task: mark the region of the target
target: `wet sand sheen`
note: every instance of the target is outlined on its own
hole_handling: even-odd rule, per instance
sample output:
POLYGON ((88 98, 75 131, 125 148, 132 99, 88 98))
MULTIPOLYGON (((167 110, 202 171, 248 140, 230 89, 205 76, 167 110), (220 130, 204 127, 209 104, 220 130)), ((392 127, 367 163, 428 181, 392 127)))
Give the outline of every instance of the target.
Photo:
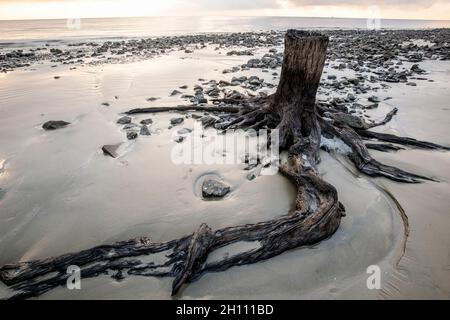
MULTIPOLYGON (((152 96, 164 98, 154 103, 159 106, 179 103, 179 99, 166 97, 170 91, 184 84, 192 87, 197 78, 214 79, 228 78, 214 69, 222 70, 224 61, 206 50, 199 53, 198 59, 180 60, 176 55, 128 65, 108 65, 73 71, 42 69, 35 72, 17 72, 5 75, 0 81, 0 92, 6 92, 0 112, 0 140, 2 147, 0 158, 7 160, 0 180, 6 192, 1 200, 0 251, 0 264, 46 257, 83 249, 100 244, 145 235, 156 241, 169 240, 192 232, 202 221, 214 228, 267 220, 290 211, 295 194, 292 186, 281 176, 261 177, 251 182, 246 180, 246 172, 235 166, 175 166, 169 157, 174 144, 171 130, 166 129, 173 114, 154 115, 153 135, 130 144, 124 140, 124 134, 115 123, 119 113, 132 107, 148 104, 145 99, 152 96), (233 187, 230 196, 220 202, 204 202, 197 197, 194 189, 195 181, 204 174, 217 174, 233 187), (39 128, 41 123, 50 118, 63 118, 73 123, 61 132, 43 133, 39 128), (116 161, 103 156, 99 146, 118 142, 126 143, 125 153, 116 161), (7 92, 18 92, 25 86, 30 87, 28 94, 8 96, 7 92), (111 101, 111 107, 100 106, 104 101, 111 101), (56 82, 52 79, 55 74, 63 76, 56 82), (127 77, 117 77, 123 71, 127 77)), ((379 264, 394 287, 404 286, 404 280, 394 264, 403 246, 403 222, 395 202, 366 177, 353 175, 338 161, 324 152, 320 169, 326 179, 338 188, 341 201, 348 209, 339 232, 331 239, 309 249, 294 250, 263 263, 231 269, 222 273, 207 275, 183 291, 183 298, 332 298, 379 297, 380 293, 368 291, 365 286, 367 265, 379 264)), ((118 284, 107 276, 83 281, 83 290, 77 292, 59 288, 41 298, 169 298, 171 279, 129 278, 118 284)), ((415 187, 388 183, 381 179, 376 181, 397 197, 398 192, 402 194, 401 205, 415 187)), ((445 185, 425 184, 416 188, 437 188, 445 195, 445 185)), ((411 155, 414 151, 405 151, 392 156, 380 155, 386 162, 403 154, 411 155)), ((239 58, 224 60, 231 65, 239 63, 239 58)), ((182 127, 193 127, 193 120, 189 118, 182 127)), ((380 294, 391 298, 395 293, 388 290, 380 294)), ((442 212, 446 200, 442 201, 435 214, 442 212)), ((441 163, 448 163, 448 155, 442 155, 441 163)), ((420 278, 420 270, 409 275, 420 278)), ((430 157, 428 153, 414 152, 424 157, 430 157)), ((411 289, 412 295, 420 295, 417 290, 411 289)), ((410 134, 419 138, 436 139, 410 134)), ((435 175, 442 175, 442 171, 435 171, 435 175)), ((411 256, 407 249, 406 260, 411 256)), ((436 294, 430 287, 430 295, 436 294)), ((430 155, 439 158, 439 153, 430 155)))

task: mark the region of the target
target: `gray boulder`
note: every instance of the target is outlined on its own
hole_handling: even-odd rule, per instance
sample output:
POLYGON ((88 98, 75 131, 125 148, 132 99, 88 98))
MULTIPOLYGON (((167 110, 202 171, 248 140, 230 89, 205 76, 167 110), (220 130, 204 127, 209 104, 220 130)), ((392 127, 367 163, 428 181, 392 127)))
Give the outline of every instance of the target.
POLYGON ((153 121, 150 117, 149 119, 145 119, 139 122, 143 125, 148 125, 153 124, 153 121))
POLYGON ((127 116, 123 116, 125 117, 122 117, 117 120, 117 124, 121 124, 125 125, 126 124, 130 124, 132 120, 132 118, 127 116))
POLYGON ((184 135, 188 134, 192 132, 192 130, 187 128, 184 128, 179 130, 176 132, 180 135, 184 135))
POLYGON ((117 150, 121 144, 117 144, 115 145, 104 145, 102 148, 102 150, 104 154, 109 156, 113 158, 117 158, 118 157, 117 150))
POLYGON ((63 128, 70 124, 69 122, 63 121, 49 121, 45 123, 44 122, 43 126, 42 126, 44 130, 54 130, 58 129, 63 128))
POLYGON ((230 192, 230 187, 219 181, 210 179, 211 180, 205 180, 202 185, 202 194, 204 198, 222 198, 230 192))
POLYGON ((138 133, 134 131, 128 131, 127 134, 127 139, 130 140, 134 140, 138 138, 138 133))
POLYGON ((174 138, 174 142, 178 143, 182 143, 184 141, 184 137, 182 136, 178 136, 174 138))
POLYGON ((381 102, 380 98, 376 96, 370 96, 368 99, 368 101, 375 103, 377 103, 381 102))
POLYGON ((128 130, 135 129, 139 128, 139 125, 132 123, 128 124, 126 124, 123 128, 124 130, 128 130))
POLYGON ((150 136, 151 134, 151 133, 148 127, 146 126, 148 125, 143 125, 140 130, 140 135, 150 136))

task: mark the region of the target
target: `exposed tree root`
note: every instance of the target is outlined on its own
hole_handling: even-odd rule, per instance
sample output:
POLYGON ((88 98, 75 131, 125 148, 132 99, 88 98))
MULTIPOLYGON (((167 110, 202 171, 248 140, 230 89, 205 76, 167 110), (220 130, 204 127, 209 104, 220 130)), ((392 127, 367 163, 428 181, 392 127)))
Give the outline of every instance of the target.
POLYGON ((358 134, 364 138, 373 139, 381 141, 394 143, 399 144, 405 146, 414 147, 423 149, 434 150, 446 150, 446 151, 450 150, 450 147, 444 146, 429 142, 417 140, 412 138, 404 137, 400 137, 395 135, 383 133, 379 133, 371 131, 365 130, 358 130, 358 134))
POLYGON ((136 114, 155 113, 174 111, 181 111, 179 112, 188 111, 199 111, 220 112, 224 112, 235 113, 240 112, 239 108, 232 106, 211 106, 191 105, 186 106, 166 107, 135 108, 124 113, 130 115, 136 114))
POLYGON ((368 149, 371 149, 379 151, 386 152, 395 151, 404 150, 404 148, 397 146, 396 146, 392 144, 367 143, 365 144, 368 149))
POLYGON ((371 156, 366 146, 360 136, 351 128, 345 125, 340 124, 334 125, 326 121, 321 121, 322 127, 325 132, 342 140, 345 144, 351 148, 351 151, 348 157, 355 165, 359 171, 373 177, 385 177, 395 181, 409 183, 417 183, 421 180, 432 180, 434 179, 412 173, 410 173, 400 169, 380 163, 371 156))
MULTIPOLYGON (((68 276, 65 271, 69 265, 76 265, 82 268, 81 278, 95 277, 110 271, 121 274, 162 277, 170 276, 174 278, 172 295, 177 294, 183 284, 196 280, 205 273, 223 271, 234 266, 250 264, 271 258, 293 248, 315 244, 331 236, 337 229, 345 210, 338 200, 336 189, 321 179, 313 169, 306 169, 301 159, 293 157, 294 169, 282 165, 281 170, 298 188, 295 211, 284 216, 265 222, 225 228, 213 231, 204 223, 190 236, 164 243, 152 243, 146 237, 93 248, 81 252, 43 260, 3 266, 0 270, 0 280, 18 292, 13 298, 27 298, 40 295, 58 286, 66 284, 68 276), (240 241, 258 241, 261 247, 223 260, 205 263, 208 254, 216 249, 240 241), (159 265, 144 262, 138 258, 162 252, 166 253, 167 261, 159 265)), ((118 278, 116 273, 113 277, 118 278)))
POLYGON ((173 111, 201 111, 230 113, 230 117, 220 117, 213 125, 222 130, 230 128, 279 129, 280 147, 290 152, 290 163, 281 165, 280 170, 297 188, 295 211, 268 221, 213 230, 204 223, 191 235, 164 243, 153 243, 146 237, 97 247, 80 252, 43 260, 7 265, 0 268, 0 280, 17 292, 14 298, 27 298, 40 295, 58 286, 65 284, 68 277, 66 270, 69 265, 78 265, 82 270, 81 277, 88 278, 107 273, 118 280, 128 275, 163 277, 173 277, 172 295, 176 295, 184 285, 196 280, 206 273, 223 271, 231 267, 255 263, 271 258, 291 249, 315 244, 328 238, 335 233, 345 212, 344 206, 339 202, 337 190, 319 176, 316 167, 320 159, 319 155, 322 136, 338 138, 352 151, 347 155, 360 172, 373 176, 381 176, 396 181, 412 183, 433 179, 382 164, 371 157, 367 147, 385 151, 401 149, 391 144, 365 144, 363 138, 372 139, 421 148, 449 150, 448 148, 431 143, 367 131, 367 129, 384 124, 391 120, 397 111, 393 110, 380 122, 368 124, 361 120, 356 120, 344 110, 322 105, 316 105, 315 98, 323 68, 328 39, 320 34, 289 30, 286 36, 286 47, 281 78, 276 94, 262 98, 247 98, 239 94, 216 101, 216 106, 181 106, 170 108, 150 108, 129 110, 126 114, 151 113, 173 111), (218 261, 207 261, 209 254, 215 250, 240 241, 259 243, 259 247, 218 261), (165 262, 158 264, 148 261, 150 255, 163 254, 166 258, 165 262))

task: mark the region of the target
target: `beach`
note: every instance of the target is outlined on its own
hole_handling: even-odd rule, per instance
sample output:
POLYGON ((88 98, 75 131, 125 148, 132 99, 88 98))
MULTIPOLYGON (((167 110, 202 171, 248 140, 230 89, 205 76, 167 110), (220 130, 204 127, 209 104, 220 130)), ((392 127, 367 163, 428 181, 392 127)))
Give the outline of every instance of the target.
MULTIPOLYGON (((262 96, 275 92, 281 71, 284 30, 214 33, 107 39, 72 39, 60 43, 47 40, 0 46, 0 158, 0 265, 43 259, 118 241, 145 236, 156 242, 168 241, 192 233, 202 222, 214 229, 259 222, 284 215, 292 209, 296 193, 292 184, 282 174, 250 177, 240 164, 174 164, 170 155, 179 142, 173 138, 189 134, 199 120, 208 116, 221 116, 211 112, 179 112, 131 115, 132 122, 140 128, 126 128, 116 122, 129 109, 197 104, 213 105, 213 100, 224 96, 227 90, 262 96), (206 176, 218 177, 232 189, 221 201, 203 201, 198 182, 206 176), (70 123, 67 127, 52 131, 44 131, 41 125, 50 120, 63 120, 70 123), (116 158, 103 154, 102 145, 119 145, 116 158), (141 121, 149 118, 149 135, 142 135, 141 121), (182 125, 171 125, 171 118, 183 118, 182 125), (129 139, 129 131, 136 131, 137 139, 129 139)), ((381 162, 433 178, 418 184, 405 184, 359 174, 338 148, 321 154, 320 175, 337 189, 346 213, 335 236, 313 246, 292 250, 262 262, 207 274, 184 289, 180 299, 450 299, 450 236, 448 232, 450 197, 450 156, 448 152, 407 148, 393 152, 369 151, 381 162), (367 267, 377 264, 382 271, 381 290, 367 290, 367 267)), ((376 132, 391 133, 450 146, 449 29, 391 30, 372 31, 322 29, 332 38, 317 98, 319 102, 348 107, 368 122, 380 120, 395 107, 399 112, 388 124, 375 128, 376 132)), ((117 281, 109 274, 82 281, 82 291, 59 287, 44 294, 38 299, 170 299, 171 278, 133 276, 117 281)), ((251 243, 237 243, 235 247, 212 253, 207 259, 220 259, 221 255, 247 250, 251 243)), ((7 298, 13 292, 0 282, 0 298, 7 298)))

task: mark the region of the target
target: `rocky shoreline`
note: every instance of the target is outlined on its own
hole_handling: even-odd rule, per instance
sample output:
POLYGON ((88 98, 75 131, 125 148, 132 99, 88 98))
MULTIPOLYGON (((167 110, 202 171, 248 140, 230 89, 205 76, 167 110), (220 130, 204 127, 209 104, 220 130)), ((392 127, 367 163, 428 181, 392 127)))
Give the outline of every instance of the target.
MULTIPOLYGON (((163 37, 114 41, 69 43, 65 45, 51 43, 47 43, 42 46, 24 49, 0 48, 0 72, 9 72, 19 68, 34 66, 34 63, 47 61, 57 65, 78 65, 133 61, 141 59, 146 59, 176 51, 182 51, 189 54, 209 46, 218 51, 225 50, 227 56, 253 56, 253 49, 267 47, 271 49, 262 59, 251 59, 245 64, 233 70, 225 70, 225 72, 232 72, 241 69, 255 68, 272 69, 281 66, 283 54, 272 48, 282 46, 283 42, 284 31, 229 33, 163 37)), ((401 58, 411 62, 417 63, 427 59, 450 60, 450 29, 425 29, 423 30, 383 30, 379 31, 357 30, 324 30, 320 32, 330 37, 330 44, 327 57, 328 61, 339 61, 338 69, 350 68, 357 71, 363 68, 388 67, 392 61, 401 58), (423 46, 413 42, 418 40, 427 41, 423 46)), ((398 77, 389 73, 380 73, 380 77, 389 82, 395 82, 404 80, 402 74, 398 77)))
MULTIPOLYGON (((190 104, 204 107, 205 111, 199 119, 203 126, 220 129, 229 122, 230 114, 207 109, 212 105, 224 108, 228 105, 227 101, 242 97, 242 91, 247 96, 266 96, 268 90, 274 89, 276 85, 262 78, 260 72, 270 74, 274 82, 278 81, 280 69, 283 62, 283 31, 196 35, 164 37, 136 40, 108 41, 101 43, 83 42, 56 47, 52 45, 24 50, 16 50, 0 49, 0 69, 4 72, 9 72, 25 66, 32 66, 37 63, 50 62, 53 67, 70 64, 72 70, 79 66, 106 63, 122 63, 148 59, 177 51, 188 56, 198 50, 207 48, 225 56, 241 56, 249 58, 247 62, 220 71, 228 80, 214 80, 198 79, 198 83, 191 87, 182 85, 168 93, 168 97, 178 97, 183 104, 190 104), (255 75, 244 75, 236 74, 245 71, 255 71, 255 75)), ((389 88, 390 83, 403 83, 410 86, 416 86, 418 81, 434 81, 426 77, 426 71, 419 64, 426 60, 450 60, 450 29, 435 29, 431 30, 388 30, 378 31, 356 30, 325 30, 321 32, 331 37, 327 53, 326 70, 319 88, 319 102, 324 109, 341 109, 340 120, 356 128, 365 129, 375 123, 366 111, 375 109, 384 101, 374 94, 377 90, 389 88), (373 94, 367 98, 359 98, 364 94, 373 94), (338 71, 346 72, 344 76, 339 76, 338 71)), ((152 134, 151 123, 132 123, 133 119, 127 116, 119 119, 117 124, 122 125, 127 139, 134 140, 141 136, 148 136, 152 134)), ((147 98, 147 102, 156 102, 159 98, 147 98)), ((142 107, 130 111, 142 112, 142 107)), ((183 142, 181 135, 176 142, 183 142)), ((180 123, 169 123, 170 127, 180 123)), ((184 118, 177 118, 173 121, 180 121, 184 118)), ((393 108, 392 115, 397 111, 393 108)), ((371 148, 378 149, 374 144, 371 148)))

